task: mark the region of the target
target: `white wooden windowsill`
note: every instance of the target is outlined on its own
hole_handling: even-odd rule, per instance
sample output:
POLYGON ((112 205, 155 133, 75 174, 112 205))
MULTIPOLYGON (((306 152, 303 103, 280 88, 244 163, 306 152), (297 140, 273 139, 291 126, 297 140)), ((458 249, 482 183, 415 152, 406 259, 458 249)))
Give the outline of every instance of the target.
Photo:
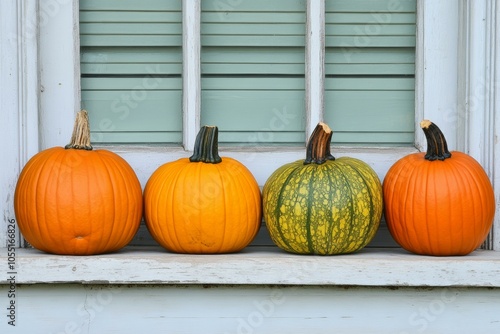
MULTIPOLYGON (((365 286, 448 286, 489 287, 500 287, 500 252, 478 250, 466 256, 454 257, 439 257, 421 256, 410 254, 400 249, 388 249, 366 248, 354 254, 331 256, 309 256, 288 254, 275 247, 248 247, 241 252, 233 254, 211 255, 176 254, 168 252, 159 247, 127 247, 122 250, 112 254, 89 256, 65 256, 45 254, 34 249, 16 249, 15 266, 16 284, 55 283, 109 284, 172 284, 283 285, 336 285, 365 286)), ((2 275, 0 284, 7 284, 9 275, 2 275)), ((6 252, 2 252, 1 263, 7 263, 6 252)))

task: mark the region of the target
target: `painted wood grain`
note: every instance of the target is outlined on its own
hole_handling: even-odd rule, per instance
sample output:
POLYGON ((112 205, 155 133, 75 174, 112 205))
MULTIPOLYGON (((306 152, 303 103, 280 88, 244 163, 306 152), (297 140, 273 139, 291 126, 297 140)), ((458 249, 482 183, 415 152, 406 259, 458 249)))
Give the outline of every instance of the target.
POLYGON ((5 334, 16 333, 122 333, 204 333, 211 334, 290 333, 365 333, 378 334, 395 333, 399 334, 422 333, 496 333, 500 331, 500 289, 472 288, 383 288, 302 286, 294 287, 266 286, 167 286, 149 285, 145 286, 123 285, 118 286, 102 285, 50 285, 24 285, 18 287, 18 318, 15 328, 9 328, 4 320, 0 324, 0 331, 5 334))
MULTIPOLYGON (((17 284, 51 283, 116 284, 210 284, 279 285, 385 286, 407 286, 424 287, 447 286, 500 287, 500 256, 499 252, 478 250, 470 255, 462 257, 436 257, 412 255, 400 249, 364 249, 357 253, 337 256, 305 256, 286 253, 276 247, 260 247, 254 246, 234 254, 206 255, 182 254, 171 253, 159 247, 128 247, 116 253, 96 256, 56 256, 43 253, 33 249, 18 249, 16 254, 17 284)), ((0 284, 8 284, 7 277, 1 277, 0 284)), ((7 258, 2 254, 1 261, 7 264, 7 258)))

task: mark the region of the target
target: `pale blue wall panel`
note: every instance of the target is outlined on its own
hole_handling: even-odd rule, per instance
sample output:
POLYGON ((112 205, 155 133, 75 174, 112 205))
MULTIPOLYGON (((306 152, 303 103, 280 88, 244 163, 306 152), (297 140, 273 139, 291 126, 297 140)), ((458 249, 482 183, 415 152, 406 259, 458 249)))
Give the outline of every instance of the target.
POLYGON ((111 11, 178 11, 181 5, 180 4, 182 0, 142 0, 140 1, 134 0, 80 0, 80 10, 88 10, 111 11))
POLYGON ((326 3, 326 11, 329 12, 335 11, 336 12, 365 12, 372 13, 372 15, 383 14, 389 14, 409 12, 411 13, 415 11, 415 0, 392 0, 388 1, 372 0, 328 0, 326 3))
MULTIPOLYGON (((126 334, 149 333, 192 333, 215 334, 229 333, 290 334, 319 333, 368 333, 372 334, 407 333, 450 333, 459 334, 482 333, 499 333, 500 288, 434 287, 369 287, 335 286, 225 285, 133 285, 57 284, 18 285, 16 297, 18 315, 16 327, 8 326, 6 317, 1 326, 2 333, 84 333, 91 334, 114 333, 126 334)), ((292 265, 289 271, 285 271, 276 280, 287 275, 300 275, 302 271, 311 269, 292 265)), ((1 291, 8 291, 8 285, 3 285, 1 291)), ((389 264, 386 270, 391 271, 389 264)))

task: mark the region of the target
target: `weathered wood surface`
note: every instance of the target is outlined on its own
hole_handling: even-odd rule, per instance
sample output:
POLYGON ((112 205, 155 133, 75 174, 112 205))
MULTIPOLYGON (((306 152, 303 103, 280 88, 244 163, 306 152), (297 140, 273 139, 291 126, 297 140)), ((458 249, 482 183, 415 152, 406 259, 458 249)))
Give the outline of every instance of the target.
MULTIPOLYGON (((500 287, 500 253, 492 251, 477 251, 467 256, 459 257, 436 257, 412 255, 400 249, 366 249, 354 254, 334 256, 304 256, 285 253, 276 247, 262 247, 254 246, 234 254, 211 255, 175 254, 158 247, 128 247, 117 253, 97 256, 56 256, 43 253, 33 249, 17 249, 15 262, 16 280, 18 284, 46 283, 125 284, 206 284, 297 285, 395 286, 439 287, 444 286, 500 287)), ((2 252, 0 263, 7 263, 6 253, 2 252)), ((0 277, 0 284, 7 284, 7 276, 0 277)))

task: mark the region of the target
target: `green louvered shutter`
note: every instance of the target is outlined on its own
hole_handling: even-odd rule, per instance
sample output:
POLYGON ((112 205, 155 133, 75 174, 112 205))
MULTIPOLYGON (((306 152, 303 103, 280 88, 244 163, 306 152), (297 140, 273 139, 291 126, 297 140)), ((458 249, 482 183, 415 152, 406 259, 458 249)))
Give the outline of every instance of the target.
MULTIPOLYGON (((233 1, 203 0, 201 18, 202 103, 201 123, 219 125, 221 143, 266 144, 303 144, 305 140, 305 86, 304 77, 306 0, 277 0, 233 1)), ((181 0, 114 1, 110 0, 81 0, 80 28, 81 38, 82 106, 90 111, 94 143, 147 142, 180 143, 182 138, 182 53, 181 0)), ((414 92, 415 16, 416 0, 326 0, 325 121, 334 128, 334 143, 372 145, 412 145, 414 138, 414 92)))
POLYGON ((325 111, 325 121, 332 126, 334 132, 332 142, 344 144, 381 145, 414 145, 414 95, 416 11, 416 0, 326 0, 325 111))
POLYGON ((305 114, 304 91, 305 28, 306 6, 305 0, 273 0, 233 1, 203 0, 201 18, 201 43, 202 99, 201 124, 217 125, 219 129, 219 139, 221 143, 254 144, 293 143, 304 143, 305 114))
POLYGON ((92 130, 93 143, 180 143, 182 139, 182 111, 181 107, 182 93, 182 49, 181 0, 80 0, 81 85, 82 89, 82 106, 89 111, 92 130))

